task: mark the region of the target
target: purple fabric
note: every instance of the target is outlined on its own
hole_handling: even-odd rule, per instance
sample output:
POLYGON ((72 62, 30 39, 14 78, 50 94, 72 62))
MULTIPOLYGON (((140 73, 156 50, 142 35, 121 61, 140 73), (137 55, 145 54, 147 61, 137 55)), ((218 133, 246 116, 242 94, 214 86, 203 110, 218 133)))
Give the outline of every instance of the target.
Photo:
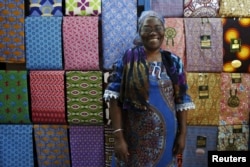
POLYGON ((183 8, 184 4, 183 0, 151 0, 150 6, 151 4, 151 9, 158 12, 160 14, 165 17, 182 17, 183 15, 183 8))

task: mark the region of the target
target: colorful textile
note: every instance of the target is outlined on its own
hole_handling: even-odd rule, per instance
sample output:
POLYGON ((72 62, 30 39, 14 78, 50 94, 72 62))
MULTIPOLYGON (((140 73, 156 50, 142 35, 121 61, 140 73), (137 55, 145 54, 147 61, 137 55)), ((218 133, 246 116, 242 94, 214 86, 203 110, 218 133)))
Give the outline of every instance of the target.
POLYGON ((189 72, 221 72, 223 63, 223 36, 221 18, 184 18, 186 41, 186 48, 187 70, 189 72))
POLYGON ((249 17, 250 15, 249 10, 250 12, 250 1, 248 0, 220 0, 219 16, 222 17, 249 17))
POLYGON ((33 146, 32 129, 32 125, 0 125, 0 165, 3 167, 34 167, 34 159, 33 146))
POLYGON ((100 0, 67 0, 65 1, 66 5, 65 4, 66 11, 66 15, 75 16, 97 16, 101 14, 101 7, 102 1, 100 0))
POLYGON ((99 41, 98 36, 98 17, 93 16, 91 17, 87 16, 77 17, 73 17, 67 16, 69 17, 64 17, 63 24, 63 37, 64 55, 64 59, 65 69, 68 70, 99 70, 99 47, 98 45, 99 41))
POLYGON ((183 0, 150 0, 150 8, 155 11, 156 11, 164 17, 182 17, 183 15, 183 8, 184 4, 183 0))
POLYGON ((205 17, 211 18, 215 17, 218 17, 219 5, 219 0, 208 0, 203 1, 199 0, 185 0, 184 3, 184 17, 200 17, 198 18, 205 17))
POLYGON ((250 72, 250 40, 249 42, 250 34, 249 30, 250 26, 250 18, 242 18, 238 19, 230 18, 224 18, 222 19, 223 27, 223 46, 224 50, 223 54, 223 71, 226 72, 248 73, 250 72))
POLYGON ((189 126, 187 127, 186 146, 183 153, 183 162, 182 166, 185 167, 203 167, 207 166, 208 162, 208 151, 215 151, 217 148, 217 143, 218 127, 216 126, 189 126))
POLYGON ((68 113, 67 119, 69 123, 74 124, 102 124, 103 122, 103 108, 102 93, 103 95, 102 88, 102 72, 100 71, 67 71, 66 74, 66 89, 67 95, 66 93, 67 99, 67 115, 68 113))
POLYGON ((220 73, 192 73, 188 72, 187 75, 187 83, 189 87, 188 92, 189 96, 190 95, 193 100, 196 107, 193 111, 192 109, 188 114, 187 119, 187 124, 196 126, 203 125, 207 126, 214 125, 219 125, 219 114, 221 109, 220 109, 221 87, 221 77, 220 73))
POLYGON ((69 151, 68 138, 67 125, 34 125, 34 135, 36 150, 38 164, 39 166, 54 167, 69 167, 70 165, 70 158, 69 151))
POLYGON ((185 38, 184 27, 184 23, 183 18, 164 18, 165 20, 165 25, 166 29, 165 32, 165 36, 164 41, 161 47, 164 49, 169 51, 177 55, 183 60, 184 64, 185 65, 186 65, 185 58, 185 38))
POLYGON ((111 167, 112 157, 114 149, 114 144, 115 140, 112 131, 113 133, 113 128, 107 125, 107 127, 106 125, 104 129, 105 145, 105 167, 111 167))
POLYGON ((72 167, 83 167, 87 166, 102 167, 104 166, 104 130, 103 126, 70 126, 69 129, 70 144, 71 152, 72 167))
POLYGON ((249 131, 249 125, 220 125, 218 128, 218 133, 217 150, 220 151, 247 151, 248 149, 249 131))
POLYGON ((25 22, 25 26, 26 48, 26 68, 30 70, 58 70, 63 69, 62 64, 62 35, 61 31, 62 17, 26 17, 25 22))
POLYGON ((249 86, 250 80, 250 75, 245 73, 221 73, 221 105, 221 110, 219 115, 220 121, 220 125, 226 125, 243 124, 247 125, 249 122, 249 96, 250 84, 249 86))
POLYGON ((102 37, 103 59, 103 68, 108 70, 112 69, 113 63, 123 56, 124 52, 129 48, 133 46, 133 41, 135 37, 137 28, 137 0, 102 0, 102 37))
POLYGON ((30 87, 31 101, 32 117, 32 121, 35 123, 66 123, 65 116, 65 102, 64 97, 65 99, 64 86, 64 71, 30 71, 29 78, 30 76, 30 87))
POLYGON ((25 61, 25 56, 24 35, 24 1, 17 1, 1 0, 0 5, 0 58, 0 62, 9 63, 24 63, 25 61))
POLYGON ((30 123, 29 112, 28 90, 27 85, 27 72, 25 71, 7 71, 1 70, 0 73, 0 123, 30 123))
POLYGON ((29 15, 32 16, 63 16, 62 9, 62 0, 29 0, 29 15))

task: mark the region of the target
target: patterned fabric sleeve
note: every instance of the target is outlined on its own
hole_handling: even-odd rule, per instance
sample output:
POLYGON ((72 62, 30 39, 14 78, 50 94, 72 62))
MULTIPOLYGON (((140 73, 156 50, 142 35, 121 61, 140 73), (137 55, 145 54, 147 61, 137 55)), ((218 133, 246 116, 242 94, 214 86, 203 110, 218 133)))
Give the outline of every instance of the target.
POLYGON ((120 89, 122 76, 123 68, 123 64, 122 60, 118 60, 113 66, 113 70, 108 79, 108 84, 106 89, 105 90, 104 95, 104 99, 105 101, 109 101, 112 98, 118 99, 120 95, 120 89))
POLYGON ((185 110, 194 109, 195 107, 194 103, 193 103, 191 98, 187 93, 188 87, 186 79, 186 75, 184 69, 183 63, 182 63, 181 59, 173 54, 171 54, 174 65, 178 73, 178 80, 179 92, 177 92, 176 101, 175 99, 176 106, 176 110, 177 112, 185 110))

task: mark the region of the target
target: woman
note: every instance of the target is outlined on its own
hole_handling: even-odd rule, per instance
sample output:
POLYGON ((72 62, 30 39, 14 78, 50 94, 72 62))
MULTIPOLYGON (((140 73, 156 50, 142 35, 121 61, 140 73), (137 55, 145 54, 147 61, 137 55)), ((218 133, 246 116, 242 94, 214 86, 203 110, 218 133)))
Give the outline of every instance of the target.
POLYGON ((194 104, 186 93, 187 89, 185 74, 183 70, 183 65, 180 58, 169 52, 165 51, 160 48, 164 38, 164 19, 153 11, 144 11, 138 21, 138 31, 139 37, 135 41, 137 46, 126 51, 122 59, 115 63, 113 72, 110 76, 108 85, 104 93, 104 99, 110 103, 110 113, 112 124, 114 129, 113 133, 115 138, 114 153, 115 151, 113 166, 146 167, 156 166, 160 167, 167 166, 175 166, 175 156, 183 152, 185 145, 187 109, 194 109, 194 104))

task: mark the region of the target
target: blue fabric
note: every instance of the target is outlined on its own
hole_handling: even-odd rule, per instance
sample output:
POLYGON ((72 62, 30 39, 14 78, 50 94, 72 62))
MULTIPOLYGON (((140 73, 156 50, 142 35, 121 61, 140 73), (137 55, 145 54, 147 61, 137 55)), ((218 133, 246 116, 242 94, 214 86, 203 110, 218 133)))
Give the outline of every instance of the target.
POLYGON ((58 70, 63 69, 62 62, 62 36, 61 29, 62 21, 62 17, 26 17, 25 22, 26 44, 26 68, 33 70, 58 70))
POLYGON ((32 129, 32 125, 0 125, 0 166, 3 167, 33 167, 34 165, 33 148, 32 129))
POLYGON ((146 0, 138 0, 138 6, 143 6, 144 5, 144 1, 146 0))
POLYGON ((102 28, 103 62, 103 68, 108 70, 112 68, 113 63, 118 59, 122 57, 124 53, 124 51, 133 46, 133 41, 135 37, 137 28, 137 0, 102 0, 102 28))
POLYGON ((145 11, 150 10, 151 10, 151 0, 145 0, 144 5, 144 9, 145 11))

